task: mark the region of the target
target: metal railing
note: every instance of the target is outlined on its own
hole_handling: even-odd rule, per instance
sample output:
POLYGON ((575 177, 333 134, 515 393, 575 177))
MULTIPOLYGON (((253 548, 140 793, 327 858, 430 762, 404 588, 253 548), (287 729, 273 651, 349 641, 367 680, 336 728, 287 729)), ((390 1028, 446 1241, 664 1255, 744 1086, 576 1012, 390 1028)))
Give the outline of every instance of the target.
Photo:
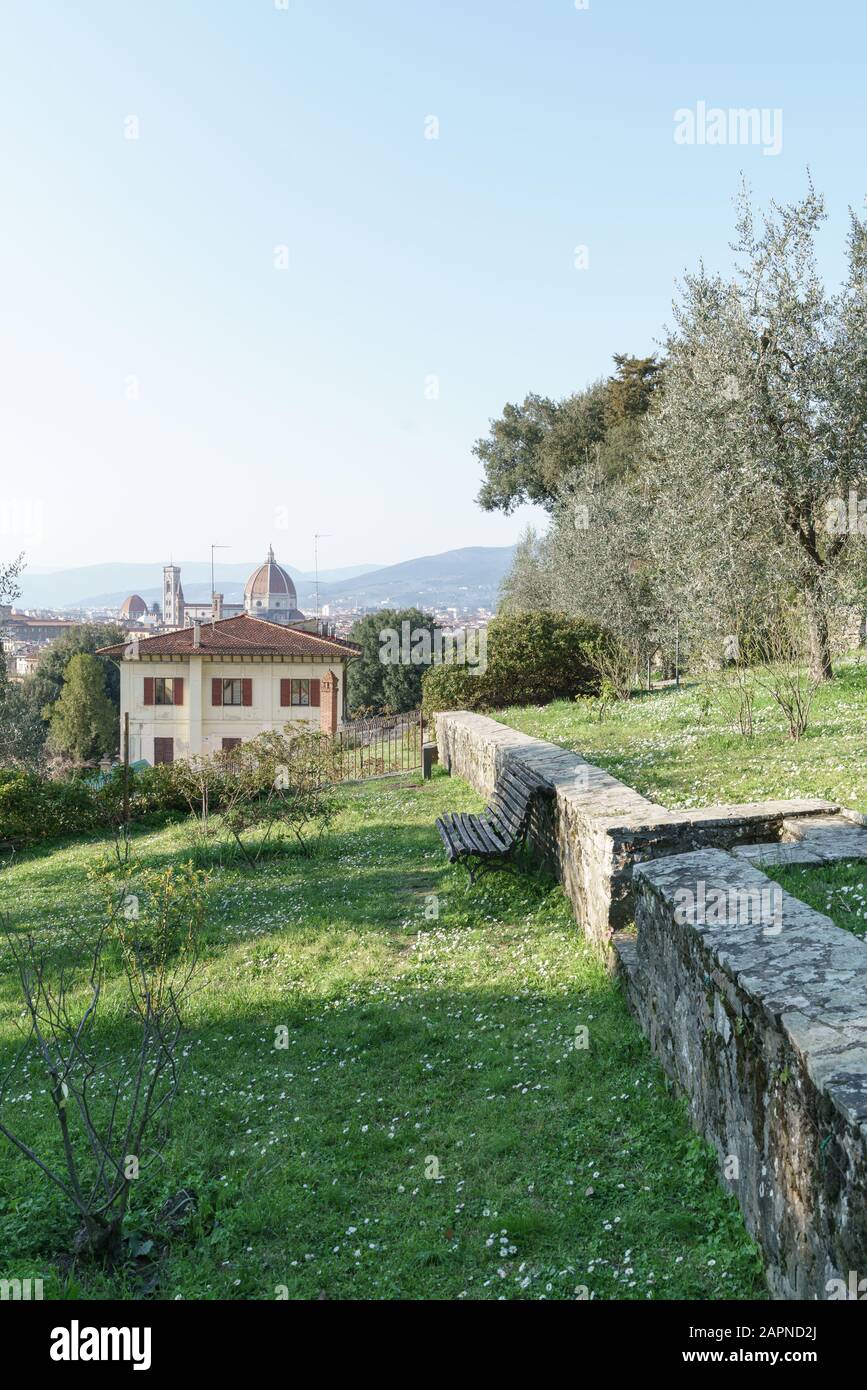
POLYGON ((424 730, 421 710, 413 710, 401 714, 375 717, 350 722, 343 725, 332 737, 333 781, 356 781, 417 770, 422 767, 422 749, 424 730))

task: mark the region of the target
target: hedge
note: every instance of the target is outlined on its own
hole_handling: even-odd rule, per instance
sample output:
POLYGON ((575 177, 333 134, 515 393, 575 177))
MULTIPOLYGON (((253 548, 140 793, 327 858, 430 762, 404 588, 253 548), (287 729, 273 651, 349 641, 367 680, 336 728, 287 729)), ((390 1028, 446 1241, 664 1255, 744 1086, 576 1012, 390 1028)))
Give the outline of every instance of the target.
POLYGON ((500 616, 492 621, 487 630, 487 665, 484 671, 464 665, 433 665, 423 677, 423 710, 429 719, 439 710, 463 708, 480 711, 512 705, 543 704, 559 699, 599 693, 599 679, 592 660, 593 649, 605 635, 597 624, 555 613, 519 613, 500 616))

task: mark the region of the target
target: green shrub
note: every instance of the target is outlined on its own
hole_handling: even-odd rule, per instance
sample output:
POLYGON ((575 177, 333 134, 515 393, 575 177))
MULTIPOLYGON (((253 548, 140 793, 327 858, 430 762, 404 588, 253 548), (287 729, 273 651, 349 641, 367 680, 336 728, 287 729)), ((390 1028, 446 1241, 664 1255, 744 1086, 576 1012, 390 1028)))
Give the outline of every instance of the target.
POLYGON ((91 829, 97 822, 97 810, 90 782, 82 778, 65 781, 51 781, 33 772, 8 768, 0 770, 0 843, 17 848, 26 846, 43 840, 91 829))
POLYGON ((545 704, 556 699, 598 694, 599 680, 590 656, 602 633, 596 624, 554 613, 509 613, 492 620, 487 633, 487 669, 476 672, 470 666, 444 665, 431 667, 423 678, 423 710, 429 719, 439 710, 464 708, 479 711, 512 705, 545 704))
MULTIPOLYGON (((37 773, 15 768, 0 768, 0 845, 20 849, 51 839, 103 830, 121 820, 123 803, 123 772, 118 766, 102 784, 92 773, 61 780, 51 780, 37 773)), ((129 772, 129 811, 131 821, 155 820, 163 823, 168 814, 188 810, 168 764, 129 772)))

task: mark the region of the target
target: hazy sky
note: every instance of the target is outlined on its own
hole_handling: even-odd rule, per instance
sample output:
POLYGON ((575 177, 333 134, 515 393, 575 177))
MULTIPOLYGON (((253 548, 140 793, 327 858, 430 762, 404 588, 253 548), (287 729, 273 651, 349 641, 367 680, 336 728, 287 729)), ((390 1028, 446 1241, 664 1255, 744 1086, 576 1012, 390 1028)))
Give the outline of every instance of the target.
POLYGON ((724 264, 732 228, 731 201, 743 168, 761 201, 801 193, 807 164, 829 200, 827 271, 836 274, 848 203, 861 204, 867 185, 863 4, 824 1, 588 0, 409 0, 1 0, 0 5, 0 444, 3 466, 0 555, 25 547, 34 567, 126 559, 207 558, 210 541, 230 543, 225 559, 257 557, 272 540, 279 557, 309 570, 317 529, 322 566, 381 562, 468 544, 504 544, 516 539, 528 516, 487 516, 474 505, 480 474, 470 446, 504 404, 534 390, 558 397, 608 372, 613 351, 649 352, 669 317, 675 277, 700 258, 724 264), (782 111, 782 152, 767 155, 760 144, 677 144, 674 112, 698 104, 782 111))

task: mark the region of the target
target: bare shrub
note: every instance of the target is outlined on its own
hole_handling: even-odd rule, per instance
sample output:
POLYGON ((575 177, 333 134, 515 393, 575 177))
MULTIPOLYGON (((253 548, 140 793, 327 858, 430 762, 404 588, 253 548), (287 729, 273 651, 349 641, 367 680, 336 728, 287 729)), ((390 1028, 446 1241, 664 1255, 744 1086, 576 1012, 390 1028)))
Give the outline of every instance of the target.
POLYGON ((97 878, 104 906, 96 927, 74 931, 72 949, 48 950, 52 934, 16 928, 4 919, 1 929, 21 983, 23 1006, 23 1044, 0 1084, 0 1132, 63 1193, 82 1222, 74 1243, 75 1254, 115 1263, 122 1254, 124 1223, 133 1183, 159 1159, 166 1137, 165 1118, 179 1087, 179 1045, 182 1033, 182 1005, 193 978, 205 908, 205 877, 188 865, 179 869, 133 870, 124 853, 104 865, 97 878), (3 1121, 3 1104, 14 1076, 34 1052, 46 1075, 62 1148, 62 1163, 36 1151, 23 1134, 3 1121), (131 1050, 101 1041, 98 1030, 106 975, 118 956, 126 989, 126 1019, 136 1038, 131 1050))

